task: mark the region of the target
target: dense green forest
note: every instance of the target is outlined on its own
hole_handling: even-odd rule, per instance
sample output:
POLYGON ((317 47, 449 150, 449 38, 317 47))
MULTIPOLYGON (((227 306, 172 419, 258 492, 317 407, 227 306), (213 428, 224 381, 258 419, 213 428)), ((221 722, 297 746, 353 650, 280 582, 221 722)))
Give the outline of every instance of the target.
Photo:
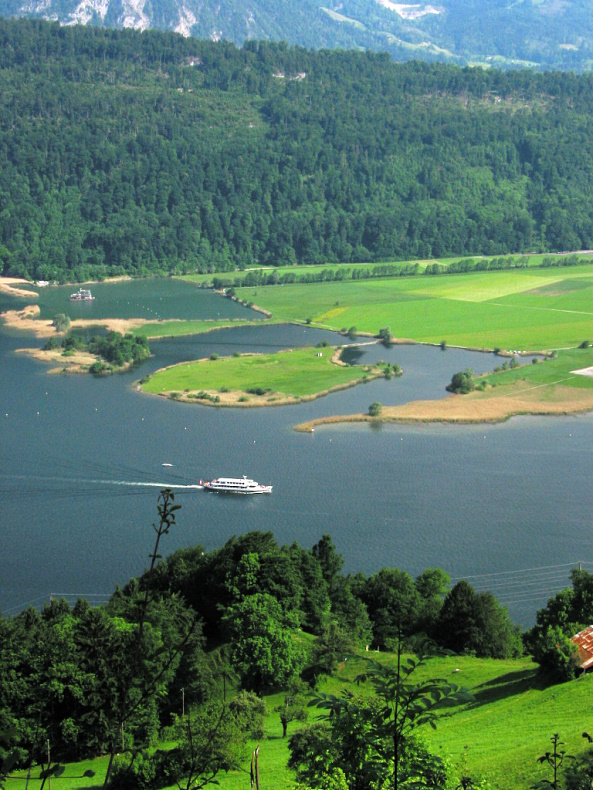
MULTIPOLYGON (((164 489, 159 497, 155 544, 148 570, 115 591, 107 605, 93 608, 82 598, 72 608, 65 600, 53 600, 38 611, 30 607, 14 617, 0 618, 0 784, 9 767, 36 764, 56 773, 61 762, 119 753, 110 768, 111 788, 164 788, 193 773, 193 779, 180 786, 199 788, 236 763, 236 752, 249 736, 259 738, 263 719, 262 693, 285 691, 285 704, 279 708, 285 736, 290 722, 303 721, 305 704, 316 692, 320 678, 332 676, 346 656, 369 646, 409 656, 398 672, 371 661, 365 671, 379 699, 411 693, 408 705, 419 705, 419 723, 430 720, 433 707, 464 693, 456 685, 424 680, 418 685, 407 677, 436 649, 496 659, 519 657, 527 646, 550 680, 574 678, 578 663, 569 637, 593 616, 593 574, 573 570, 572 588, 560 592, 538 615, 536 627, 523 636, 491 593, 477 591, 465 580, 452 585, 444 570, 428 569, 414 579, 402 569, 384 568, 371 575, 343 573, 343 558, 326 534, 310 550, 296 544, 279 546, 270 532, 251 532, 229 539, 222 547, 206 552, 202 546, 179 550, 161 561, 164 538, 175 525, 174 495, 164 489), (175 744, 164 751, 145 750, 165 739, 175 744)), ((335 790, 379 790, 394 767, 389 732, 381 734, 383 715, 373 702, 317 695, 317 705, 334 710, 329 724, 312 723, 295 731, 290 743, 290 763, 308 787, 328 787, 321 778, 339 768, 347 777, 335 790), (370 749, 372 732, 377 739, 376 754, 370 749)), ((401 771, 438 772, 440 783, 413 786, 444 787, 445 764, 413 739, 414 715, 411 707, 401 714, 401 771)))
POLYGON ((592 76, 556 73, 503 72, 416 63, 393 64, 387 55, 353 52, 313 52, 280 44, 247 42, 242 50, 223 42, 202 42, 170 34, 68 27, 42 22, 0 20, 0 263, 3 274, 61 281, 128 273, 223 271, 255 265, 425 258, 433 256, 593 248, 593 149, 592 76))

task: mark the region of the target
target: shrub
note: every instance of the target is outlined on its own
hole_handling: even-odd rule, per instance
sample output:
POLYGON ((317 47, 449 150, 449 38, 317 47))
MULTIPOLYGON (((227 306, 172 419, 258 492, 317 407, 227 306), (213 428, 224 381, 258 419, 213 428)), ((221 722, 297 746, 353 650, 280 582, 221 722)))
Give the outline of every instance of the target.
POLYGON ((128 761, 121 758, 116 758, 113 768, 111 777, 110 786, 116 790, 150 790, 155 787, 155 781, 157 778, 157 761, 145 751, 139 752, 131 766, 128 761))
POLYGON ((70 327, 70 318, 66 315, 62 313, 58 313, 54 318, 51 325, 55 328, 57 332, 66 332, 70 327))
POLYGON ((110 365, 101 360, 98 360, 92 364, 89 369, 90 373, 96 376, 102 376, 106 375, 111 372, 112 369, 110 365))
POLYGON ((380 340, 384 345, 388 346, 392 345, 393 337, 390 327, 384 327, 379 330, 379 334, 378 336, 380 340))
POLYGON ((219 359, 219 355, 215 352, 211 354, 209 358, 212 361, 214 361, 219 359))
POLYGON ((465 371, 459 372, 454 374, 449 385, 447 386, 447 390, 459 394, 467 394, 475 389, 475 383, 473 377, 473 371, 467 368, 465 371))
POLYGON ((43 350, 54 350, 60 347, 61 345, 60 341, 54 336, 51 336, 48 340, 43 347, 43 350))
POLYGON ((379 402, 374 402, 370 404, 368 411, 370 417, 376 417, 380 415, 382 411, 382 404, 379 402))

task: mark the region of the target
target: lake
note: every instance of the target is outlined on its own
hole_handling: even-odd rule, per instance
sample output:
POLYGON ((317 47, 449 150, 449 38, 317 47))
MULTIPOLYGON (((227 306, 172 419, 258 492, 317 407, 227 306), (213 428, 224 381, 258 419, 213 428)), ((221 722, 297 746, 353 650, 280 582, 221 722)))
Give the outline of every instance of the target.
MULTIPOLYGON (((280 544, 296 541, 308 548, 327 532, 345 559, 345 571, 369 574, 384 566, 400 567, 415 576, 428 567, 442 567, 456 579, 466 577, 479 589, 491 589, 523 626, 530 625, 549 596, 567 583, 568 570, 580 561, 589 570, 591 508, 590 477, 593 417, 517 418, 498 426, 406 426, 332 425, 304 435, 293 431, 294 424, 323 415, 366 411, 373 400, 390 405, 416 399, 441 398, 453 373, 470 366, 476 373, 492 369, 498 362, 494 355, 423 346, 364 346, 360 362, 382 359, 402 365, 404 376, 388 381, 381 379, 305 404, 257 409, 227 410, 170 401, 137 393, 132 383, 141 376, 164 365, 210 355, 342 342, 340 336, 308 327, 263 325, 219 330, 203 335, 150 342, 155 357, 134 371, 102 379, 85 376, 48 376, 44 364, 14 353, 14 348, 42 343, 4 332, 0 334, 0 482, 3 534, 0 582, 0 609, 9 615, 29 603, 40 604, 51 594, 83 595, 98 603, 148 564, 159 486, 193 484, 201 477, 247 475, 275 487, 270 497, 231 498, 179 487, 175 500, 183 506, 162 550, 166 553, 199 543, 210 551, 233 535, 252 530, 272 530, 280 544)), ((119 308, 132 285, 143 289, 144 306, 160 304, 187 303, 185 317, 245 317, 246 308, 220 296, 171 280, 93 286, 104 312, 119 308)), ((49 288, 41 296, 47 305, 64 296, 49 288)), ((19 305, 14 300, 0 296, 0 310, 19 305)))

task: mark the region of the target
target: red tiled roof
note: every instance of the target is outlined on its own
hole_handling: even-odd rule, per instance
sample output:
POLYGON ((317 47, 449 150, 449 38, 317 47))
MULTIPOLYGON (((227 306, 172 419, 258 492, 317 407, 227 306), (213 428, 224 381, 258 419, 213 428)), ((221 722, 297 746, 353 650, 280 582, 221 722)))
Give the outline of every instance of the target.
POLYGON ((593 624, 571 638, 571 641, 577 645, 579 657, 579 664, 582 669, 587 669, 593 666, 593 624))

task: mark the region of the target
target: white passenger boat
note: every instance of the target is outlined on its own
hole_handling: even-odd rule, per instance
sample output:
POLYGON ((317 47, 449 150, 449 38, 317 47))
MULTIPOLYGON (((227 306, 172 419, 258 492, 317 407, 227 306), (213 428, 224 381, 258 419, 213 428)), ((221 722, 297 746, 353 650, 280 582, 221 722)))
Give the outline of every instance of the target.
POLYGON ((200 484, 207 490, 222 493, 227 493, 244 495, 253 494, 268 494, 272 493, 272 485, 262 485, 253 480, 244 476, 241 478, 236 478, 220 477, 208 482, 200 480, 200 484))
POLYGON ((92 294, 90 290, 81 288, 77 291, 69 296, 70 301, 92 301, 96 298, 92 294))

